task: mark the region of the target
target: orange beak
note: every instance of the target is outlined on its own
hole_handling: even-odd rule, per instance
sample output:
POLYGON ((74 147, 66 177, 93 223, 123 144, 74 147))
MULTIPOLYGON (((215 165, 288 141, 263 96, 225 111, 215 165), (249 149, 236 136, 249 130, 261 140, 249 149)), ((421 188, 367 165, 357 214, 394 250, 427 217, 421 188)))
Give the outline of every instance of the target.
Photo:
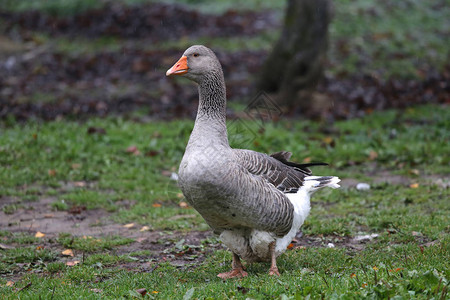
POLYGON ((187 62, 187 58, 186 56, 182 56, 166 73, 166 76, 177 75, 182 75, 187 73, 189 68, 188 69, 187 62))

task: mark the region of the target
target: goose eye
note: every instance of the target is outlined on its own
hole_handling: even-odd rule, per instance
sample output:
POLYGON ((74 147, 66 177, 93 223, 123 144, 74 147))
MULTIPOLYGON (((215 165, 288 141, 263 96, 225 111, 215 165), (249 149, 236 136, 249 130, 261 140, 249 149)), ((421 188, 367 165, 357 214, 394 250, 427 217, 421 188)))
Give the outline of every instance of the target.
POLYGON ((193 55, 194 57, 198 57, 200 55, 198 53, 194 53, 193 55))

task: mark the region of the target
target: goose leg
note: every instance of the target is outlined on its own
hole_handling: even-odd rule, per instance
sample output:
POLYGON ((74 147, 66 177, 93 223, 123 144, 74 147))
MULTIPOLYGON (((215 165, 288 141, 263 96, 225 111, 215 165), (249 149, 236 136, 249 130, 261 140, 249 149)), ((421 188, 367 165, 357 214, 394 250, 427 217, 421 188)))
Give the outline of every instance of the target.
POLYGON ((278 268, 276 264, 276 260, 275 247, 276 243, 274 242, 273 242, 269 244, 269 250, 271 257, 271 265, 269 271, 269 275, 273 276, 274 275, 280 276, 280 274, 278 268))
POLYGON ((233 253, 232 269, 231 271, 218 274, 217 276, 223 279, 236 278, 240 278, 244 277, 248 275, 248 273, 244 271, 244 267, 241 262, 239 257, 237 254, 233 253))

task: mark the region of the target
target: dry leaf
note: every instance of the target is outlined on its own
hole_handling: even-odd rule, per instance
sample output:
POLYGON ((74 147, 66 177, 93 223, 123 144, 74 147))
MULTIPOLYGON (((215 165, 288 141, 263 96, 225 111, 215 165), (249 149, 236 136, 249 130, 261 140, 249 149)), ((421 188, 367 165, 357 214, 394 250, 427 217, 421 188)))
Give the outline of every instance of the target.
POLYGON ((136 242, 141 243, 147 239, 148 238, 142 237, 140 238, 138 238, 137 237, 136 242))
POLYGON ((149 231, 150 229, 150 227, 148 226, 143 226, 140 230, 141 232, 145 231, 149 231))
POLYGON ((136 225, 134 223, 130 223, 125 225, 122 227, 128 228, 132 228, 136 225))
POLYGON ((306 163, 310 163, 311 161, 311 157, 307 157, 303 159, 303 162, 306 163))
POLYGON ((56 170, 52 169, 49 169, 48 171, 48 175, 52 177, 56 175, 56 170))
POLYGON ((182 208, 187 208, 190 206, 185 202, 183 201, 179 203, 179 206, 182 208))
POLYGON ((140 288, 142 289, 138 289, 135 291, 143 296, 145 296, 147 292, 148 291, 144 288, 140 288))
POLYGON ((128 147, 126 150, 126 152, 134 155, 139 155, 140 153, 140 152, 137 147, 133 145, 133 146, 128 147))
POLYGON ((45 247, 40 245, 36 247, 36 250, 40 250, 45 249, 43 248, 45 247))
POLYGON ((62 254, 67 256, 71 256, 73 257, 74 255, 72 250, 71 249, 67 249, 61 252, 62 254))
POLYGON ((53 218, 54 216, 54 214, 46 214, 45 213, 44 218, 53 218))
POLYGON ((66 265, 69 266, 74 266, 80 263, 80 261, 78 260, 74 261, 70 261, 66 262, 66 265))
POLYGON ((84 187, 86 186, 86 182, 82 181, 77 181, 72 184, 76 187, 84 187))
POLYGON ((419 183, 414 183, 410 185, 410 189, 411 188, 415 189, 419 187, 419 183))
POLYGON ((369 160, 374 160, 378 157, 378 153, 377 152, 372 150, 371 152, 370 150, 369 156, 369 160))
POLYGON ((161 207, 161 204, 157 203, 153 203, 155 204, 152 204, 152 207, 158 208, 156 207, 161 207))
POLYGON ((333 142, 333 138, 328 136, 323 138, 323 142, 327 144, 331 144, 333 142))
POLYGON ((287 247, 287 249, 292 249, 294 246, 293 242, 292 244, 291 242, 287 247))
POLYGON ((6 286, 13 286, 14 284, 14 282, 12 281, 7 281, 6 286))
POLYGON ((37 231, 39 232, 36 232, 35 237, 37 238, 41 238, 45 236, 45 234, 41 232, 37 231))
POLYGON ((77 169, 81 168, 81 164, 75 163, 71 165, 71 168, 75 170, 76 169, 77 169))
POLYGON ((409 169, 409 173, 414 175, 418 175, 417 176, 420 174, 419 170, 415 169, 411 169, 410 171, 409 169))
POLYGON ((181 199, 185 197, 184 196, 182 193, 177 193, 176 197, 177 195, 177 198, 181 199))

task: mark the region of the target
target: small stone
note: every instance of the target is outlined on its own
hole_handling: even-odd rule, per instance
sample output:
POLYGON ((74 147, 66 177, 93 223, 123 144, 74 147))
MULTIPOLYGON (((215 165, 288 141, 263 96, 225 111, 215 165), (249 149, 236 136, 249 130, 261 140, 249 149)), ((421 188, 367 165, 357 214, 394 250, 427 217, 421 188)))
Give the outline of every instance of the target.
POLYGON ((356 189, 359 190, 370 190, 370 185, 367 183, 359 183, 356 185, 356 189))
POLYGON ((327 246, 329 248, 335 248, 335 245, 332 243, 328 243, 327 246))

